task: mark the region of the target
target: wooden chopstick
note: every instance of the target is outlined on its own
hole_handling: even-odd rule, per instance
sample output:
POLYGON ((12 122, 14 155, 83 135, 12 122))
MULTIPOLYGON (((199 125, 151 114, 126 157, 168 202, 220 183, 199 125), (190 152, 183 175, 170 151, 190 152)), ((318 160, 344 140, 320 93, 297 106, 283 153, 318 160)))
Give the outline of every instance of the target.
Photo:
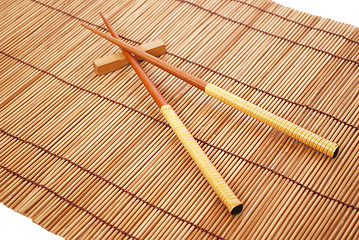
MULTIPOLYGON (((149 77, 134 57, 127 51, 121 47, 120 47, 129 62, 149 92, 156 102, 163 115, 169 123, 171 127, 178 137, 183 145, 186 149, 216 193, 232 215, 240 213, 243 208, 243 204, 235 195, 218 171, 206 155, 172 108, 165 100, 162 95, 158 90, 149 77)), ((105 17, 100 13, 101 16, 111 34, 114 38, 119 39, 119 37, 105 17)))
POLYGON ((178 68, 170 64, 139 49, 137 49, 119 39, 114 38, 105 34, 98 30, 83 24, 81 25, 111 42, 134 54, 181 79, 205 92, 209 95, 231 106, 281 132, 286 134, 295 139, 331 157, 336 157, 339 150, 339 145, 305 129, 268 111, 249 102, 213 84, 209 83, 178 68))

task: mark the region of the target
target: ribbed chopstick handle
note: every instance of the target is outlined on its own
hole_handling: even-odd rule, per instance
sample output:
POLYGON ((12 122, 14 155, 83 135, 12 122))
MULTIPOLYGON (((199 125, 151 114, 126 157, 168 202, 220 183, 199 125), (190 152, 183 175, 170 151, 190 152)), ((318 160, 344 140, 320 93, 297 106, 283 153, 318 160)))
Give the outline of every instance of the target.
POLYGON ((209 159, 201 148, 175 112, 170 105, 165 105, 161 107, 161 111, 164 116, 169 123, 172 128, 183 145, 197 165, 200 170, 212 187, 213 189, 227 208, 231 214, 237 214, 242 210, 243 204, 235 195, 226 182, 209 159))
POLYGON ((231 106, 256 119, 268 125, 277 130, 282 132, 299 141, 327 155, 334 158, 337 154, 339 147, 339 145, 324 138, 278 116, 263 109, 223 89, 212 84, 208 84, 205 88, 205 92, 209 95, 231 106))

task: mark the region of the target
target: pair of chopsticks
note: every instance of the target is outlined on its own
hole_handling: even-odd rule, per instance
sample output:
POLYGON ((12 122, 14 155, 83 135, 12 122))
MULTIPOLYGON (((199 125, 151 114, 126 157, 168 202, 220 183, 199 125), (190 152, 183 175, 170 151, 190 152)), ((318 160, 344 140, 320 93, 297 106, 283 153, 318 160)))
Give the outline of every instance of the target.
MULTIPOLYGON (((128 52, 126 48, 120 46, 120 48, 131 65, 141 80, 160 109, 163 115, 186 149, 216 193, 232 215, 242 212, 243 204, 235 195, 226 182, 212 163, 201 148, 175 112, 170 105, 169 105, 155 86, 149 77, 131 53, 128 52)), ((100 14, 107 27, 114 39, 120 39, 119 37, 110 24, 100 12, 100 14)), ((91 30, 96 30, 87 26, 82 24, 85 27, 91 30)))
POLYGON ((277 130, 282 132, 299 141, 331 157, 336 157, 339 150, 339 145, 326 139, 276 115, 245 100, 213 84, 209 83, 182 70, 164 61, 130 45, 118 39, 109 36, 95 29, 82 24, 85 27, 125 50, 130 52, 181 79, 205 92, 209 95, 231 106, 277 130))
POLYGON ((134 54, 177 77, 198 88, 213 97, 272 127, 309 146, 331 157, 336 157, 339 150, 339 145, 326 139, 278 116, 243 99, 213 84, 209 83, 182 70, 164 61, 130 45, 120 40, 120 39, 106 19, 101 15, 113 37, 107 35, 94 28, 81 24, 86 28, 119 46, 130 63, 148 90, 172 128, 212 187, 229 211, 233 214, 239 213, 242 209, 243 205, 234 194, 200 147, 197 143, 171 107, 165 100, 161 94, 139 64, 131 54, 134 54))

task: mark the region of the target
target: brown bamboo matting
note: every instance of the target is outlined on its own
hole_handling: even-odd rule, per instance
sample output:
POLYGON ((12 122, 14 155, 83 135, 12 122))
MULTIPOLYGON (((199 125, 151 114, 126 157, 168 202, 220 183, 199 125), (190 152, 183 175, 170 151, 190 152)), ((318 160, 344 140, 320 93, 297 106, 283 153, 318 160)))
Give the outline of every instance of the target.
POLYGON ((2 202, 52 232, 69 239, 120 239, 125 238, 148 239, 275 239, 359 239, 359 68, 359 31, 355 27, 303 13, 265 0, 243 1, 215 1, 153 0, 125 1, 97 0, 93 1, 16 0, 0 2, 0 42, 0 145, 0 197, 2 202), (160 57, 170 63, 223 88, 330 140, 341 144, 338 158, 332 159, 247 116, 208 96, 193 87, 145 62, 141 64, 176 111, 239 198, 244 202, 243 212, 237 216, 231 216, 211 188, 162 116, 141 82, 129 66, 104 76, 96 76, 91 63, 93 59, 118 51, 116 47, 80 26, 84 22, 106 31, 98 11, 107 17, 122 37, 133 45, 161 38, 167 43, 168 54, 160 57))

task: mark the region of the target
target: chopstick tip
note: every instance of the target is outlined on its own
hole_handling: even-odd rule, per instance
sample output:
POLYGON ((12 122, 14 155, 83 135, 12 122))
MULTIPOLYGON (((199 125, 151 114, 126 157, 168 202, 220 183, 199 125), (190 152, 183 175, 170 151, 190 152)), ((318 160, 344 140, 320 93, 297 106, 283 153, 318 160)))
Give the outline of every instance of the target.
POLYGON ((99 12, 100 15, 105 24, 108 28, 113 28, 111 26, 107 20, 101 12, 99 12))
POLYGON ((81 25, 82 26, 90 30, 92 30, 92 28, 84 23, 80 23, 81 25))

